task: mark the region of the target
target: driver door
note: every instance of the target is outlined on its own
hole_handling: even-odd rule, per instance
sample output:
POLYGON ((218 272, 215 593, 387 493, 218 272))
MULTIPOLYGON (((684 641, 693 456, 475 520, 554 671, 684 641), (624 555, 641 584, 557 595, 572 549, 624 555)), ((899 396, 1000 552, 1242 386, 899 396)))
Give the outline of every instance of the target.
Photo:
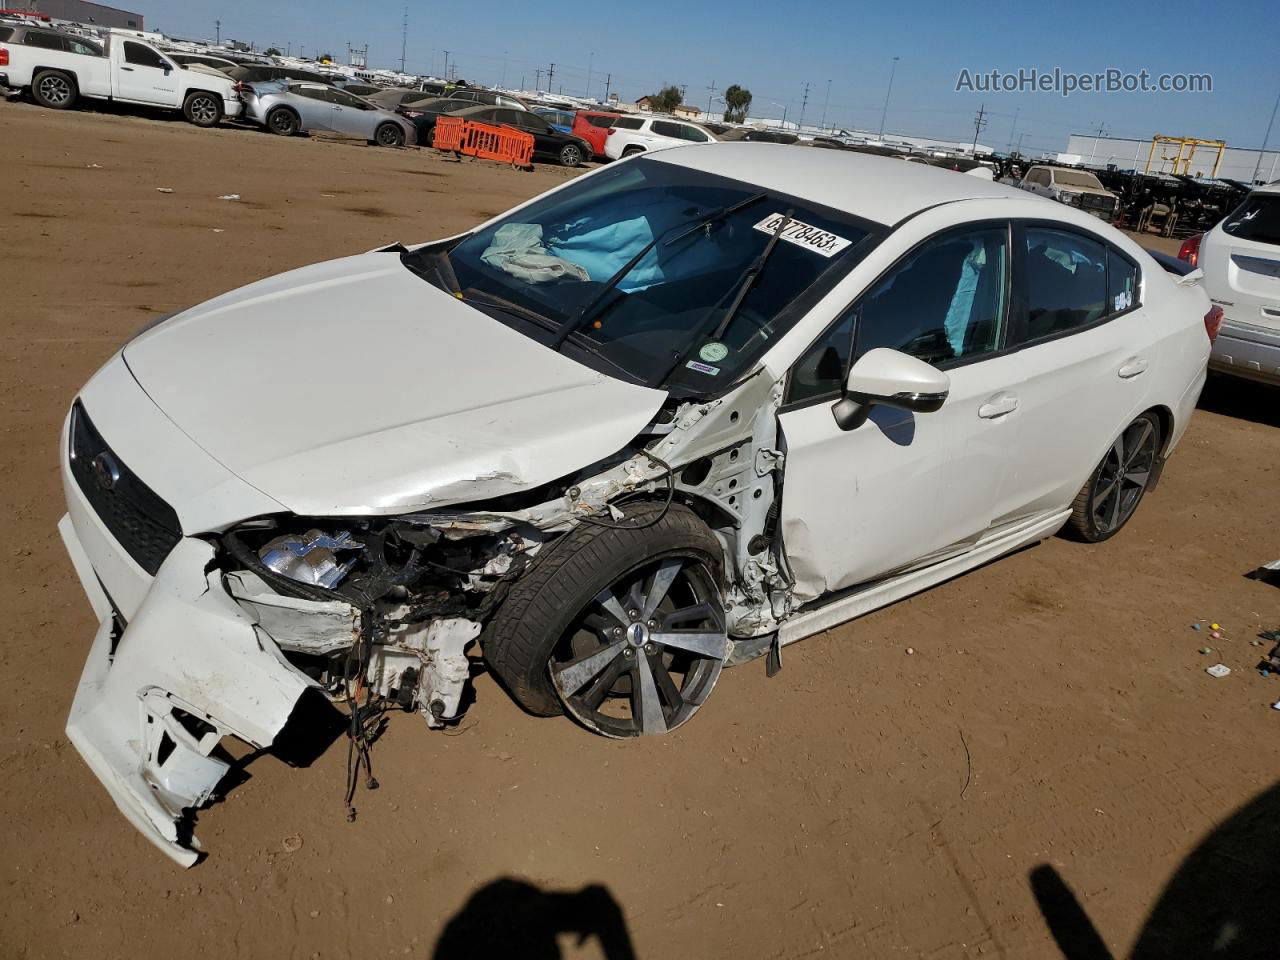
POLYGON ((124 41, 122 60, 113 59, 116 83, 114 94, 120 100, 174 107, 179 107, 178 72, 170 61, 148 45, 133 41, 124 41))
POLYGON ((345 136, 363 139, 371 139, 374 135, 374 125, 379 116, 356 97, 336 88, 328 88, 324 93, 326 101, 331 105, 330 129, 337 133, 345 136))
POLYGON ((946 231, 925 240, 887 272, 801 357, 790 373, 780 420, 786 454, 782 508, 783 545, 802 601, 876 580, 893 573, 969 551, 999 515, 1014 449, 1018 378, 1016 356, 1003 353, 1009 317, 1010 225, 997 220, 946 231), (879 406, 865 423, 849 431, 842 430, 830 409, 841 394, 851 363, 876 346, 897 349, 936 365, 950 376, 950 394, 939 411, 920 414, 879 406))

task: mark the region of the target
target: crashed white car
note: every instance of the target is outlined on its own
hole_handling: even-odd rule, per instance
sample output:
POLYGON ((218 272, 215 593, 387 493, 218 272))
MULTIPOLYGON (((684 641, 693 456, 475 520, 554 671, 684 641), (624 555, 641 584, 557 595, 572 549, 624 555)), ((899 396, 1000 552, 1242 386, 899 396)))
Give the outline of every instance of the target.
POLYGON ((354 749, 366 750, 370 718, 389 704, 420 711, 430 727, 446 726, 460 713, 472 644, 518 704, 538 716, 566 713, 587 729, 612 737, 667 733, 685 723, 708 698, 724 666, 763 656, 776 669, 781 647, 1059 531, 1101 542, 1125 525, 1185 429, 1203 383, 1210 348, 1199 272, 1169 274, 1128 238, 1088 214, 998 184, 880 157, 760 144, 714 144, 620 162, 569 182, 461 236, 410 248, 398 245, 269 278, 159 321, 135 337, 87 384, 71 408, 61 446, 68 512, 59 529, 100 624, 68 721, 68 735, 125 815, 177 862, 195 862, 188 811, 208 801, 228 767, 213 748, 226 735, 263 749, 278 741, 304 696, 346 706, 354 749))

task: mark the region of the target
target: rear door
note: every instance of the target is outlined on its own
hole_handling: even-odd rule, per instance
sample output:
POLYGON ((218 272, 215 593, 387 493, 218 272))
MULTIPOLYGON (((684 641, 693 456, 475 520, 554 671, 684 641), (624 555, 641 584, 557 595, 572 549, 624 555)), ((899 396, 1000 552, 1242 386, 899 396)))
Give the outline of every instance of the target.
POLYGON ((1223 309, 1225 318, 1233 327, 1232 336, 1248 338, 1252 328, 1271 340, 1280 333, 1280 193, 1254 192, 1210 234, 1202 245, 1202 266, 1210 294, 1223 309))
POLYGON ((327 98, 328 86, 320 84, 297 83, 289 86, 286 100, 289 106, 297 111, 306 130, 328 131, 332 129, 332 105, 327 98))
POLYGON ((1053 221, 1023 221, 1014 224, 1014 266, 1020 308, 1011 329, 1022 382, 1018 385, 1017 440, 1019 455, 1013 460, 1007 495, 996 520, 1010 522, 1067 508, 1090 473, 1125 426, 1145 408, 1160 360, 1162 319, 1151 314, 1142 301, 1140 269, 1130 258, 1090 231, 1053 221))
POLYGON ((126 101, 172 107, 180 106, 179 72, 174 64, 153 48, 137 41, 124 40, 121 49, 113 55, 114 97, 126 101))

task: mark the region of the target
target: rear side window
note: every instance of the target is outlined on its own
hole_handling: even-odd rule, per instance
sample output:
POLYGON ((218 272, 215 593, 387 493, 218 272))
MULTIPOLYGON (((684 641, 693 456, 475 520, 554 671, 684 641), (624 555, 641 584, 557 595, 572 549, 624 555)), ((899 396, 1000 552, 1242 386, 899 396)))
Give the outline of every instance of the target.
POLYGON ((1027 328, 1024 339, 1031 341, 1090 325, 1110 313, 1107 298, 1107 250, 1104 244, 1072 232, 1034 226, 1026 228, 1025 273, 1027 304, 1027 328))
POLYGON ((654 134, 675 139, 685 139, 683 135, 683 125, 669 121, 655 120, 651 124, 651 129, 654 134))
POLYGON ((708 142, 710 138, 698 128, 690 126, 682 125, 679 136, 683 139, 692 142, 708 142))
POLYGON ((142 44, 131 42, 124 42, 125 61, 130 64, 164 69, 169 67, 169 63, 154 50, 142 44))
POLYGON ((588 115, 583 118, 589 125, 601 128, 607 129, 613 126, 618 118, 610 116, 596 115, 588 115))
POLYGON ((0 42, 7 42, 11 40, 14 32, 13 28, 7 27, 0 27, 0 42))
POLYGON ((1110 313, 1118 313, 1128 309, 1137 303, 1138 295, 1138 270, 1137 266, 1114 250, 1108 248, 1107 259, 1107 308, 1110 313))
POLYGON ((615 120, 613 126, 618 129, 640 130, 644 122, 642 118, 634 117, 620 117, 615 120))
POLYGON ((103 56, 103 49, 91 43, 71 38, 67 38, 67 44, 69 52, 77 54, 93 56, 103 56))
POLYGON ((52 34, 33 31, 26 34, 24 45, 38 48, 62 51, 67 51, 67 44, 65 38, 52 34))
POLYGON ((1270 194, 1255 194, 1246 198, 1243 204, 1227 217, 1223 225, 1223 230, 1229 235, 1241 239, 1267 244, 1280 245, 1280 195, 1270 194))

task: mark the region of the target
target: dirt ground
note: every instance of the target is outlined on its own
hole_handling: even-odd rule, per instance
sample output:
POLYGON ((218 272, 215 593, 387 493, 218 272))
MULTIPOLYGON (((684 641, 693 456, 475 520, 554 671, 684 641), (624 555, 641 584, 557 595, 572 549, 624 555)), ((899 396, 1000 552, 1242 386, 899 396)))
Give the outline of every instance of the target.
MULTIPOLYGON (((344 740, 304 770, 259 756, 223 801, 200 813, 196 830, 212 856, 189 872, 173 866, 124 821, 64 736, 64 720, 95 626, 54 527, 63 510, 55 450, 62 418, 79 385, 148 319, 272 273, 398 240, 419 241, 458 231, 571 175, 553 167, 526 174, 483 163, 452 164, 426 151, 393 151, 106 113, 59 113, 0 102, 3 250, 0 256, 0 464, 4 509, 0 719, 0 956, 92 958, 486 956, 487 936, 511 933, 520 945, 495 957, 580 957, 1055 957, 1104 958, 1074 903, 1078 901, 1113 955, 1128 955, 1171 877, 1185 868, 1153 922, 1181 923, 1230 903, 1267 903, 1273 945, 1280 800, 1272 786, 1280 770, 1280 681, 1255 672, 1257 631, 1280 626, 1280 590, 1242 575, 1280 555, 1280 406, 1277 393, 1214 381, 1158 488, 1121 537, 1097 547, 1054 539, 787 650, 783 672, 770 681, 760 663, 729 671, 699 718, 670 739, 619 743, 589 736, 566 721, 528 718, 485 676, 468 717, 450 736, 429 732, 417 717, 397 714, 374 751, 380 790, 359 793, 356 823, 343 817, 344 740), (1248 804, 1226 849, 1209 834, 1248 804), (1191 623, 1220 621, 1229 639, 1209 642, 1191 623), (1220 659, 1234 672, 1212 680, 1203 668, 1220 659)), ((1205 949, 1134 956, 1207 956, 1205 949)))

